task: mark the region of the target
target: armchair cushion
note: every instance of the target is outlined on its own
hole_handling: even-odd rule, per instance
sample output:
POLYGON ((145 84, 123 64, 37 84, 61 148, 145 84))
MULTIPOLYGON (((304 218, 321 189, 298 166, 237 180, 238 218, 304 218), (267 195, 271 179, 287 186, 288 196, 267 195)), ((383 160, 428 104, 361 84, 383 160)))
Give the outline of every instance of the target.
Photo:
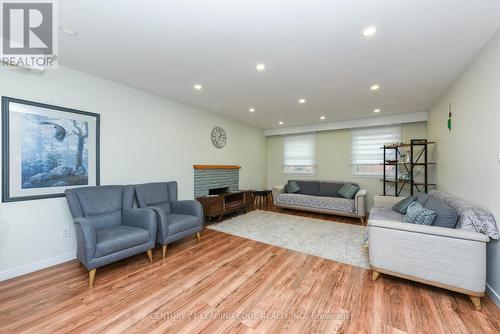
POLYGON ((151 240, 149 232, 145 229, 128 226, 113 226, 99 229, 96 229, 96 242, 95 257, 99 257, 111 254, 146 243, 151 240))
POLYGON ((199 218, 195 216, 190 215, 174 214, 167 214, 166 218, 168 225, 168 235, 176 234, 181 232, 195 227, 200 226, 201 231, 201 226, 199 218))
POLYGON ((151 207, 155 207, 163 209, 165 213, 171 213, 170 205, 169 201, 177 200, 169 198, 169 188, 168 183, 164 182, 162 183, 152 183, 137 185, 135 186, 136 194, 137 201, 140 208, 151 207))
POLYGON ((203 208, 201 204, 197 201, 191 200, 183 200, 181 201, 171 202, 170 204, 172 213, 175 214, 190 215, 198 217, 199 219, 203 219, 203 208))

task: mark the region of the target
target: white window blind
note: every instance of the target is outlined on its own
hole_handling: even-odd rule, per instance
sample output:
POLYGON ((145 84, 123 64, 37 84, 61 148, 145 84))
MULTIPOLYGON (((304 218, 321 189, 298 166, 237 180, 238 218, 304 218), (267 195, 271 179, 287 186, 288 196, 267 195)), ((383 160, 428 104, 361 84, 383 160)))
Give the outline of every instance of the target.
POLYGON ((286 136, 284 138, 284 155, 283 160, 284 172, 287 173, 315 174, 316 170, 315 150, 316 148, 316 133, 309 134, 286 136))
MULTIPOLYGON (((356 130, 352 131, 352 156, 353 174, 358 175, 382 175, 383 167, 379 164, 383 163, 383 151, 381 148, 386 144, 388 144, 400 142, 401 134, 401 126, 390 126, 392 127, 387 127, 364 129, 356 130)), ((387 153, 394 153, 393 151, 389 152, 387 153)), ((395 157, 388 157, 391 159, 395 157)))

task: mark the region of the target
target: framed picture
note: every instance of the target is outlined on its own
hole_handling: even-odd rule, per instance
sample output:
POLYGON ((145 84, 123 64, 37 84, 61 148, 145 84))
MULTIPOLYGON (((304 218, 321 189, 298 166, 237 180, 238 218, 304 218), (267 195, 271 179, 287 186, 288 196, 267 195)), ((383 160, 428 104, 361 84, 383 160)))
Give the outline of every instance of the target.
POLYGON ((92 113, 33 102, 2 96, 2 201, 7 202, 59 197, 63 197, 65 189, 84 186, 95 186, 100 184, 99 175, 99 148, 100 118, 99 114, 92 113))

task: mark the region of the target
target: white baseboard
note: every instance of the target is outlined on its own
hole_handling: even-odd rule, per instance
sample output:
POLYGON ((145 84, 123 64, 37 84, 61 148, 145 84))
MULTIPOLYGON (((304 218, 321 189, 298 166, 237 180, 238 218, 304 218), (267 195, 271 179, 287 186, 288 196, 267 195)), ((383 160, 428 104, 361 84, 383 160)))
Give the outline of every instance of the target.
POLYGON ((500 294, 493 290, 489 284, 486 284, 486 293, 490 298, 497 306, 499 309, 500 307, 500 294))
POLYGON ((49 267, 62 263, 76 259, 76 252, 70 252, 65 254, 64 254, 51 258, 46 259, 33 263, 17 267, 0 272, 0 281, 8 280, 9 279, 36 271, 49 267))

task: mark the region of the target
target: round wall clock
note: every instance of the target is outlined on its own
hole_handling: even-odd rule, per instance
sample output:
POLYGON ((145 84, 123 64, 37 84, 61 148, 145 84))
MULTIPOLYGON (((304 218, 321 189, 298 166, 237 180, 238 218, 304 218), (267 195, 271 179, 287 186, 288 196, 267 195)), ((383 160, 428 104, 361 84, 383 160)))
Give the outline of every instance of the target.
POLYGON ((213 144, 216 148, 220 149, 224 147, 227 141, 227 138, 225 130, 221 127, 217 126, 213 128, 211 135, 211 139, 213 144))

